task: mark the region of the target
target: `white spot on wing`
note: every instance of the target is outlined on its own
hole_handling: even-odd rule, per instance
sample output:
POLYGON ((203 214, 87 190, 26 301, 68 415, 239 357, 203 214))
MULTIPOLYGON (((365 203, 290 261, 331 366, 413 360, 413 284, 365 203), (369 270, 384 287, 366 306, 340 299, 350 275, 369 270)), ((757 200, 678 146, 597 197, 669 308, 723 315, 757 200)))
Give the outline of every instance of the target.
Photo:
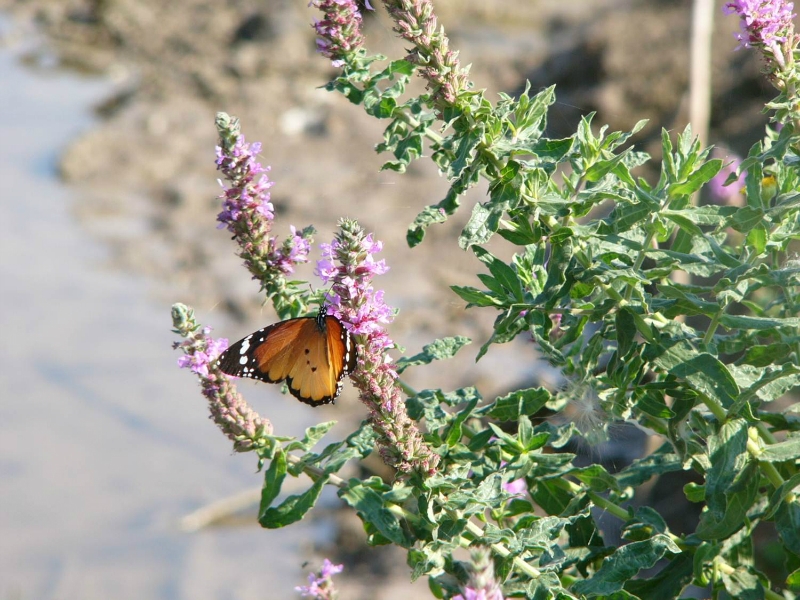
POLYGON ((241 356, 239 362, 240 365, 246 365, 248 361, 248 358, 245 356, 241 356))

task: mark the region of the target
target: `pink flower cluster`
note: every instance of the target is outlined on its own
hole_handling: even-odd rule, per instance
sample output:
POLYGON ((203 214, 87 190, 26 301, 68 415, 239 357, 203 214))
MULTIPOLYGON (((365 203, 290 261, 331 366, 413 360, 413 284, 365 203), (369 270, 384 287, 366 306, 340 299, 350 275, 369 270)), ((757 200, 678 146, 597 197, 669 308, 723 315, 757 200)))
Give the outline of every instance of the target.
POLYGON ((197 375, 204 395, 209 402, 210 417, 234 444, 234 451, 244 452, 256 449, 262 437, 272 433, 272 424, 253 411, 224 374, 216 367, 216 362, 221 353, 228 347, 228 340, 223 338, 215 339, 210 336, 210 328, 198 326, 192 310, 182 304, 175 304, 172 309, 174 331, 183 337, 185 341, 176 343, 173 347, 182 349, 185 354, 178 359, 179 368, 188 368, 197 375))
POLYGON ((785 0, 737 0, 726 3, 724 9, 727 14, 737 13, 741 19, 741 33, 736 35, 741 47, 758 47, 768 49, 779 61, 782 55, 778 49, 779 45, 787 41, 794 32, 793 20, 796 16, 793 12, 793 3, 785 0))
POLYGON ((308 575, 309 586, 298 586, 294 589, 299 592, 305 597, 311 597, 317 600, 332 600, 338 596, 333 584, 332 576, 343 571, 343 565, 334 565, 330 560, 326 558, 319 573, 312 573, 308 575))
POLYGON ((218 215, 219 227, 226 227, 231 233, 238 234, 243 228, 252 231, 269 230, 274 217, 274 208, 270 200, 269 189, 275 184, 265 175, 271 168, 262 166, 256 158, 261 150, 261 142, 247 144, 243 135, 238 135, 232 147, 226 148, 216 146, 216 166, 232 184, 229 188, 223 184, 223 210, 218 215))
POLYGON ((228 346, 228 340, 225 338, 220 338, 214 339, 209 336, 211 328, 206 326, 201 329, 200 336, 179 344, 179 347, 189 349, 189 353, 185 354, 178 359, 178 366, 181 368, 188 368, 194 373, 205 378, 209 377, 209 366, 215 362, 228 346), (203 340, 203 344, 197 344, 197 340, 203 340))
POLYGON ((500 585, 495 576, 494 567, 489 550, 479 546, 473 550, 471 554, 470 576, 467 585, 462 588, 462 594, 453 597, 453 600, 505 600, 500 585))
POLYGON ((373 240, 372 234, 368 234, 361 242, 360 254, 362 260, 350 275, 345 265, 337 266, 336 258, 345 248, 340 240, 334 239, 331 244, 321 243, 320 247, 323 258, 317 262, 317 273, 324 283, 337 283, 327 295, 326 301, 330 308, 329 312, 350 325, 351 333, 366 336, 366 346, 372 353, 374 362, 381 362, 384 350, 394 346, 384 326, 393 320, 394 312, 384 301, 384 293, 373 289, 371 281, 374 276, 385 274, 389 269, 384 260, 375 261, 373 254, 382 251, 382 242, 373 240))
POLYGON ((222 210, 218 215, 219 227, 226 227, 240 246, 239 255, 255 279, 259 281, 270 298, 279 300, 287 294, 285 276, 293 273, 295 265, 308 262, 310 242, 315 230, 310 226, 299 232, 292 226, 290 236, 279 246, 276 238, 270 235, 274 218, 274 207, 270 200, 269 190, 274 182, 270 181, 266 174, 270 169, 261 165, 257 158, 261 150, 261 143, 248 144, 240 133, 238 121, 221 112, 216 118, 221 143, 216 147, 216 164, 227 182, 223 183, 222 210))
POLYGON ((310 234, 307 229, 299 234, 294 226, 290 225, 291 237, 286 238, 280 248, 278 247, 276 238, 271 238, 269 244, 269 252, 266 260, 269 267, 285 275, 293 274, 295 265, 308 262, 308 257, 310 250, 310 234))
POLYGON ((383 260, 376 261, 373 254, 382 249, 382 244, 369 235, 353 220, 342 219, 339 224, 340 230, 332 244, 322 244, 323 258, 317 265, 317 274, 332 287, 326 298, 329 313, 338 317, 355 336, 359 350, 358 367, 350 378, 360 392, 360 398, 370 411, 370 421, 378 437, 378 448, 385 463, 403 472, 418 471, 425 474, 433 473, 440 458, 430 450, 413 421, 408 417, 400 391, 396 384, 397 375, 385 355, 386 349, 394 345, 384 326, 393 319, 393 310, 385 304, 382 292, 373 290, 372 278, 389 270, 383 260))
MULTIPOLYGON (((333 66, 338 68, 344 65, 347 57, 357 51, 363 44, 364 39, 361 33, 362 17, 357 4, 354 0, 312 0, 309 5, 314 6, 324 13, 324 17, 320 20, 315 20, 313 26, 319 36, 316 41, 317 50, 324 56, 331 59, 333 66)), ((373 10, 367 1, 366 8, 373 10)))

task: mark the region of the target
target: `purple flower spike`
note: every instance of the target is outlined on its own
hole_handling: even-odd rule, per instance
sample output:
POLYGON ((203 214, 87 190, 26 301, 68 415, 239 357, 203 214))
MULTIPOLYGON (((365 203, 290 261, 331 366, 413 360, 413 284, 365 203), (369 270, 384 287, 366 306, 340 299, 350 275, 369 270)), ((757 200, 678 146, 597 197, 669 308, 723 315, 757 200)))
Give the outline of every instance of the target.
POLYGON ((302 308, 297 301, 297 291, 289 290, 285 276, 294 272, 295 265, 307 262, 310 243, 315 232, 311 226, 299 232, 291 226, 291 235, 279 246, 276 238, 270 235, 274 218, 274 210, 269 191, 273 184, 265 174, 270 170, 259 163, 257 157, 261 149, 261 143, 248 144, 240 133, 238 120, 230 117, 224 113, 218 113, 216 123, 220 138, 216 151, 216 164, 227 182, 223 183, 222 208, 217 220, 233 234, 233 238, 240 246, 239 255, 255 279, 259 281, 280 314, 286 316, 284 309, 297 312, 302 308))
MULTIPOLYGON (((314 6, 324 13, 323 20, 315 20, 313 26, 320 37, 316 39, 317 51, 332 61, 332 65, 337 68, 343 66, 348 58, 359 50, 363 44, 364 39, 361 32, 362 18, 355 0, 312 0, 308 6, 314 6)), ((367 8, 372 9, 367 2, 367 8)))
POLYGON ((394 318, 394 310, 385 304, 382 292, 374 290, 371 282, 374 276, 385 273, 388 268, 383 260, 375 261, 373 254, 381 250, 382 245, 364 232, 357 222, 345 219, 339 222, 340 231, 332 243, 322 245, 323 258, 317 263, 317 273, 325 283, 332 283, 332 288, 327 296, 328 312, 341 320, 355 337, 359 351, 358 367, 350 378, 360 391, 360 397, 370 410, 370 421, 378 436, 380 452, 385 463, 403 472, 417 471, 429 475, 436 469, 439 459, 424 442, 421 434, 407 414, 396 381, 397 375, 384 353, 394 345, 384 326, 394 318))
POLYGON ((495 577, 494 568, 489 551, 484 548, 476 548, 471 555, 470 575, 468 584, 462 588, 462 594, 453 597, 453 600, 504 600, 501 588, 495 577))
POLYGON ((209 336, 210 328, 201 326, 196 322, 193 311, 183 304, 175 304, 172 308, 173 330, 184 338, 184 342, 176 342, 174 347, 182 349, 185 354, 178 359, 178 365, 183 368, 190 368, 198 377, 204 395, 209 403, 210 417, 234 444, 234 451, 244 452, 256 449, 261 444, 263 436, 272 434, 272 424, 253 411, 235 389, 225 374, 220 371, 216 365, 217 358, 228 346, 227 338, 214 339, 209 336))
POLYGON ((308 575, 309 586, 299 586, 295 587, 296 591, 300 592, 303 597, 310 597, 319 600, 333 600, 338 597, 338 593, 333 584, 332 576, 343 571, 343 565, 335 565, 327 558, 323 560, 323 565, 318 575, 315 572, 308 575))
POLYGON ((438 111, 455 104, 459 94, 470 87, 467 77, 469 68, 462 68, 456 52, 449 49, 449 41, 434 12, 432 0, 383 0, 389 14, 395 22, 394 31, 414 46, 406 59, 418 66, 418 74, 427 81, 427 87, 431 93, 431 100, 438 111))
POLYGON ((737 13, 740 17, 741 32, 737 36, 741 47, 754 47, 762 50, 768 62, 775 61, 782 70, 786 66, 786 60, 781 46, 786 43, 794 44, 794 29, 793 20, 796 16, 793 12, 793 3, 785 0, 736 0, 725 4, 724 11, 728 14, 737 13))

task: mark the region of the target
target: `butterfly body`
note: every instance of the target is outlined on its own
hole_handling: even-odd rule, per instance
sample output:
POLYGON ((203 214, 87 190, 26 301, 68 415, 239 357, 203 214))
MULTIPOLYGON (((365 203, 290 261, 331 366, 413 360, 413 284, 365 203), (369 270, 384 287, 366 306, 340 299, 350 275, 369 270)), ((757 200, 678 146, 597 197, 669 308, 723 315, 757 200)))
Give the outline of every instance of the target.
POLYGON ((254 332, 230 346, 219 358, 218 367, 228 375, 250 378, 272 383, 286 381, 290 393, 302 402, 315 406, 333 402, 341 391, 343 378, 355 368, 357 359, 355 345, 350 333, 336 317, 326 314, 322 308, 317 316, 291 319, 271 325, 254 332))

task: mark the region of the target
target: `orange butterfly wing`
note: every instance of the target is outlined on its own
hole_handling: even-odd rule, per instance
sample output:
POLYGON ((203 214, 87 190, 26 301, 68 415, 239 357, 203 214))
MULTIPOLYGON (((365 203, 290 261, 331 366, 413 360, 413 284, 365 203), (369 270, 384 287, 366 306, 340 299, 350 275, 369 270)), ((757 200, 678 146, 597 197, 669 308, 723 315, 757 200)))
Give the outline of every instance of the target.
POLYGON ((304 402, 314 406, 334 401, 341 391, 343 377, 355 368, 357 357, 352 337, 337 318, 320 313, 317 317, 305 317, 284 321, 261 329, 237 342, 222 354, 219 360, 219 368, 227 374, 275 383, 285 380, 292 395, 304 402))

